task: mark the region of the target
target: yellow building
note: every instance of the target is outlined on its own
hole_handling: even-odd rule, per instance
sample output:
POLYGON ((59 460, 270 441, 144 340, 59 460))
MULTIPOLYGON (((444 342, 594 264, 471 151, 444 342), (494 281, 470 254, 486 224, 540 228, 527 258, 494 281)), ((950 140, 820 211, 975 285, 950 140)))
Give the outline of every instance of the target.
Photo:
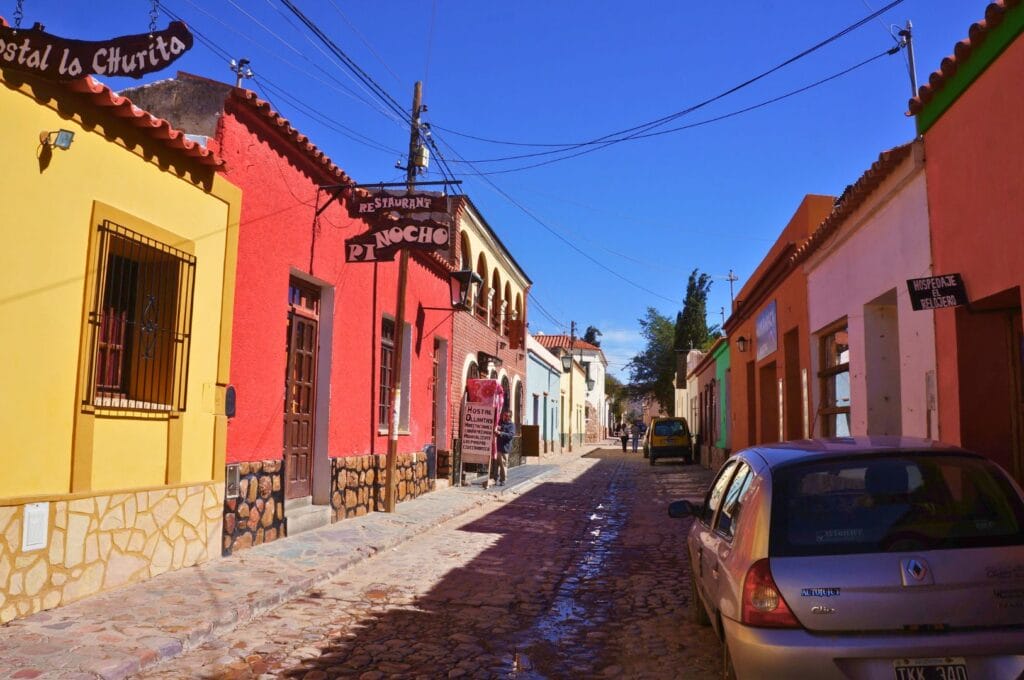
POLYGON ((228 366, 240 191, 217 174, 219 157, 89 78, 60 85, 0 68, 0 147, 5 150, 0 182, 3 247, 0 251, 0 346, 4 366, 0 394, 0 623, 88 595, 210 559, 220 553, 228 366))

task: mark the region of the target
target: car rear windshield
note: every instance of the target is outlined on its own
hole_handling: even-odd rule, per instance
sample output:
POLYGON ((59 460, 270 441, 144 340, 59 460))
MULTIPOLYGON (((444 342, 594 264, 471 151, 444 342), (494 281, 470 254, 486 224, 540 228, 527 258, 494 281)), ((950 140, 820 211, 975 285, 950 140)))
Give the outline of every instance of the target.
POLYGON ((653 430, 653 435, 664 437, 675 436, 679 436, 687 434, 686 425, 684 421, 674 420, 669 421, 659 421, 655 422, 653 430))
POLYGON ((774 470, 772 478, 772 510, 769 552, 773 556, 799 556, 999 546, 1024 544, 1024 505, 1002 471, 984 459, 960 455, 903 454, 863 457, 798 464, 774 470))

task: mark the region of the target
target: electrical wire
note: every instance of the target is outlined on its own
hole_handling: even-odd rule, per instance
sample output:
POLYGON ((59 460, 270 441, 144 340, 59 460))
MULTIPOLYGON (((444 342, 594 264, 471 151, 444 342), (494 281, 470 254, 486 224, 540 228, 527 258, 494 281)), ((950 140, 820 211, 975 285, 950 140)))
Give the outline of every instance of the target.
POLYGON ((566 325, 546 309, 543 304, 540 303, 532 289, 528 293, 528 299, 534 303, 543 315, 557 327, 563 330, 567 330, 566 325))
MULTIPOLYGON (((904 0, 892 0, 887 5, 808 48, 776 65, 716 95, 683 109, 654 120, 598 137, 587 141, 558 144, 529 144, 500 140, 488 140, 481 137, 472 137, 481 141, 488 141, 495 144, 541 146, 561 146, 568 150, 581 147, 607 143, 613 138, 622 138, 615 141, 625 141, 631 133, 655 128, 708 105, 755 83, 836 41, 906 1, 904 0)), ((437 126, 437 129, 465 136, 469 135, 437 126)))
MULTIPOLYGON (((762 108, 805 92, 855 71, 883 57, 898 53, 902 47, 895 46, 873 56, 845 69, 800 88, 741 109, 697 122, 665 129, 631 135, 629 137, 610 141, 600 146, 586 148, 578 152, 545 161, 512 168, 485 172, 486 175, 506 174, 541 167, 594 152, 623 141, 631 141, 660 136, 703 126, 738 116, 762 108)), ((478 162, 494 162, 516 158, 534 157, 563 152, 546 151, 536 153, 478 162)))
POLYGON ((403 81, 397 74, 386 62, 374 48, 357 27, 334 0, 329 0, 334 9, 370 52, 399 84, 403 81))

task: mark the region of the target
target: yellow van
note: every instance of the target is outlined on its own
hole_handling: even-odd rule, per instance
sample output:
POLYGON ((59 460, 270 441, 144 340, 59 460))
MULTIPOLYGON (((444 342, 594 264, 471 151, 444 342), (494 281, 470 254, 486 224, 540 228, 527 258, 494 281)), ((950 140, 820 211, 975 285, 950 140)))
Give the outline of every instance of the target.
POLYGON ((650 464, 654 465, 657 458, 682 457, 688 463, 692 462, 692 455, 691 436, 686 419, 679 417, 671 418, 653 418, 648 428, 644 443, 644 455, 649 458, 650 464))

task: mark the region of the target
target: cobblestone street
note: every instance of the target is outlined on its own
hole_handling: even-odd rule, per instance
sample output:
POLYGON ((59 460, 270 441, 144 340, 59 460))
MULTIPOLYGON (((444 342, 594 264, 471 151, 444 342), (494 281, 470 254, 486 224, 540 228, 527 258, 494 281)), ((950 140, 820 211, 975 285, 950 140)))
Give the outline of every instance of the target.
POLYGON ((602 449, 564 466, 560 472, 521 494, 509 494, 346 571, 332 581, 217 640, 149 672, 146 678, 306 678, 361 677, 569 678, 573 677, 690 678, 715 677, 719 662, 719 645, 711 630, 688 622, 687 572, 682 550, 686 523, 667 518, 666 505, 671 499, 700 496, 711 475, 700 467, 663 463, 652 468, 643 457, 602 449))

